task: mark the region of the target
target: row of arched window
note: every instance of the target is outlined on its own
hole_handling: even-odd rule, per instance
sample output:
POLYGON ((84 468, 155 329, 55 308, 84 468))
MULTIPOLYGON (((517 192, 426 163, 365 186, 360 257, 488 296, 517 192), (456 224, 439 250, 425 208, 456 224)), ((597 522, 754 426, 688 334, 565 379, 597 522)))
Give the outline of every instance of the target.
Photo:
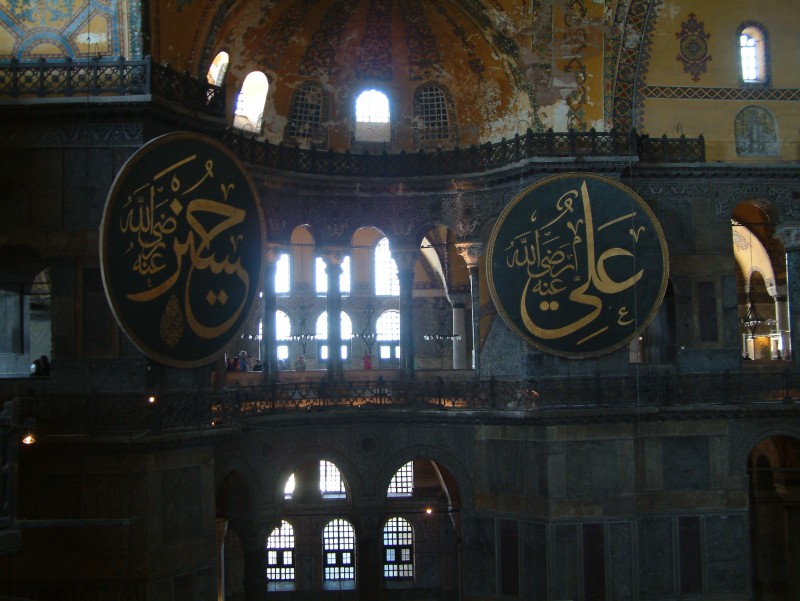
MULTIPOLYGON (((322 554, 324 566, 323 577, 326 584, 336 583, 337 588, 354 588, 356 573, 355 551, 356 537, 353 525, 347 519, 333 518, 325 524, 321 533, 322 554)), ((402 579, 413 580, 414 574, 413 554, 414 544, 414 534, 412 524, 403 517, 394 516, 389 518, 383 526, 383 574, 386 579, 402 579)), ((284 590, 293 588, 296 561, 295 530, 291 523, 285 519, 270 533, 266 543, 266 573, 272 590, 284 590)), ((334 463, 326 460, 319 460, 319 493, 321 501, 347 498, 347 489, 340 471, 334 463)), ((400 467, 393 477, 387 489, 387 498, 412 497, 414 485, 413 461, 400 467)), ((291 501, 295 492, 295 474, 291 474, 284 488, 284 498, 291 501)))
MULTIPOLYGON (((383 361, 399 360, 400 318, 399 310, 390 309, 379 315, 374 325, 379 358, 383 361)), ((276 310, 276 319, 277 359, 285 363, 290 359, 289 343, 292 339, 293 333, 304 326, 298 323, 293 328, 290 317, 284 311, 276 310)), ((328 336, 328 316, 327 311, 323 311, 316 320, 313 334, 318 346, 317 357, 320 362, 327 361, 329 351, 326 343, 328 336)), ((347 360, 349 356, 349 343, 353 336, 352 318, 343 310, 340 315, 341 338, 343 347, 341 353, 342 360, 347 360)))
MULTIPOLYGON (((356 568, 355 558, 356 536, 354 528, 347 519, 335 518, 327 522, 323 527, 321 535, 324 587, 328 588, 333 582, 337 588, 347 589, 355 588, 356 568)), ((383 575, 385 579, 396 580, 400 579, 413 580, 414 576, 413 554, 414 550, 414 535, 412 526, 408 520, 396 516, 388 518, 383 528, 383 575)), ((269 536, 266 544, 266 572, 270 590, 294 589, 296 556, 294 527, 287 521, 283 519, 279 526, 274 529, 269 536)))
MULTIPOLYGON (((415 141, 419 144, 456 143, 455 111, 452 98, 447 88, 438 83, 428 82, 418 86, 414 91, 412 128, 415 133, 415 141)), ((329 118, 329 104, 328 95, 320 83, 308 81, 298 87, 293 94, 284 139, 317 147, 327 147, 327 129, 325 125, 329 118)), ((392 113, 390 100, 386 93, 377 89, 369 89, 362 92, 356 97, 353 112, 355 125, 354 136, 355 142, 376 143, 386 143, 392 140, 392 113)), ((246 76, 237 97, 233 126, 244 131, 260 132, 263 124, 263 112, 269 88, 267 75, 260 71, 253 71, 246 76)), ((229 55, 223 51, 216 56, 207 73, 207 82, 219 86, 223 84, 228 65, 229 55)))
MULTIPOLYGON (((413 128, 417 144, 456 142, 455 111, 449 91, 439 83, 428 82, 416 87, 413 98, 413 128)), ((293 94, 284 139, 319 147, 327 147, 327 130, 325 125, 329 117, 329 97, 320 83, 308 81, 298 87, 293 94)), ((353 109, 355 121, 354 138, 356 142, 386 143, 392 140, 392 112, 389 97, 380 89, 368 89, 357 95, 353 109)), ((738 27, 739 45, 740 81, 744 84, 770 84, 770 62, 767 30, 760 24, 749 20, 738 27)), ((263 124, 263 111, 269 89, 269 82, 266 73, 254 71, 247 75, 237 96, 233 127, 247 131, 260 132, 263 124)), ((223 85, 229 62, 228 52, 220 51, 212 62, 206 76, 209 83, 219 86, 223 85)))
MULTIPOLYGON (((384 237, 375 245, 373 270, 374 290, 375 296, 399 296, 399 283, 397 265, 391 254, 388 239, 384 237)), ((276 263, 275 282, 275 292, 279 295, 290 295, 292 290, 290 257, 289 253, 281 253, 276 263)), ((323 295, 327 294, 328 284, 325 261, 320 257, 315 257, 314 276, 316 294, 323 295)), ((344 296, 351 292, 351 263, 350 256, 346 254, 343 258, 341 265, 342 272, 340 276, 340 291, 344 296)))

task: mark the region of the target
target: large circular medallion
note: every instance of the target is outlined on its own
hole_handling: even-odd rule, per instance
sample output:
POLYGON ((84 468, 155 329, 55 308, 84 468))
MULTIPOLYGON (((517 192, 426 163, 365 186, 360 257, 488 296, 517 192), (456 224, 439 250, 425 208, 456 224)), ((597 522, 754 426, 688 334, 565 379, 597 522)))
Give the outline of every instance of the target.
POLYGON ((115 179, 106 201, 100 233, 100 251, 103 281, 106 293, 120 327, 146 355, 167 365, 192 368, 215 360, 242 327, 260 291, 265 235, 263 215, 255 187, 238 159, 224 146, 209 137, 184 131, 159 137, 146 144, 129 159, 115 179))
POLYGON ((624 346, 644 329, 655 314, 663 298, 668 278, 668 254, 663 232, 652 211, 634 192, 615 180, 587 173, 573 173, 544 178, 519 194, 502 212, 490 236, 487 254, 487 274, 490 292, 499 313, 512 330, 535 347, 552 354, 576 358, 599 356, 624 346))

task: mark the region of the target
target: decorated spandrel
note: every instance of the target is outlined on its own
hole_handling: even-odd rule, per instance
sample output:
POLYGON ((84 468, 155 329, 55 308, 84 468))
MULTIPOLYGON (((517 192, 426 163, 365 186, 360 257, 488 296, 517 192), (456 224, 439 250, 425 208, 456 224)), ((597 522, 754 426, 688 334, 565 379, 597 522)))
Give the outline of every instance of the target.
POLYGON ((209 137, 184 131, 156 138, 134 154, 118 174, 108 196, 101 225, 100 250, 104 288, 116 318, 123 330, 146 355, 167 365, 190 367, 202 365, 216 359, 241 329, 260 291, 265 233, 262 211, 253 183, 237 158, 225 147, 209 137))
POLYGON ((662 230, 652 211, 634 192, 615 180, 587 173, 572 173, 546 178, 527 188, 504 209, 491 234, 487 251, 487 277, 492 298, 503 319, 513 331, 534 346, 551 354, 576 358, 600 356, 622 347, 641 333, 654 316, 663 299, 668 277, 668 251, 662 230))

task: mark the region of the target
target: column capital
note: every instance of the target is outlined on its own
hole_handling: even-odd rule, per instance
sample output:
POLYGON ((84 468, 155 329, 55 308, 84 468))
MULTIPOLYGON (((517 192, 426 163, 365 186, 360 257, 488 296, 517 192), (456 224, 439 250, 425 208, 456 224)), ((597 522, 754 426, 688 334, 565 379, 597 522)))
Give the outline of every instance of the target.
POLYGON ((345 256, 349 254, 349 248, 345 249, 336 247, 327 247, 323 248, 317 249, 317 256, 323 259, 326 265, 341 266, 345 256))
POLYGON ((457 254, 463 258, 468 268, 473 268, 478 266, 481 257, 484 253, 484 245, 480 242, 456 242, 455 247, 457 254))
POLYGON ((276 243, 267 243, 265 248, 264 259, 267 264, 273 265, 277 263, 280 258, 281 253, 282 254, 287 250, 285 245, 280 244, 276 243))
POLYGON ((776 226, 774 237, 782 242, 787 252, 793 252, 800 251, 800 222, 791 222, 789 223, 783 223, 776 226))
POLYGON ((420 255, 419 248, 402 248, 400 249, 392 249, 391 254, 397 265, 399 271, 408 271, 413 269, 420 255))

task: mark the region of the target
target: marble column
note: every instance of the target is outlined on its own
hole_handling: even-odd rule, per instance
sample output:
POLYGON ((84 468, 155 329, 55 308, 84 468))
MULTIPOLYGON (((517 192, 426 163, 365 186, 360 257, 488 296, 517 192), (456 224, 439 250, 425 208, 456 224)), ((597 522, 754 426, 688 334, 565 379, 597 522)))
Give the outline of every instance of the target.
POLYGON ((414 311, 413 295, 414 268, 419 257, 419 248, 391 250, 398 268, 398 277, 400 289, 399 303, 400 319, 400 369, 405 378, 413 378, 414 374, 415 353, 414 342, 413 309, 414 311))
POLYGON ((342 263, 346 253, 340 249, 327 249, 322 252, 321 256, 326 265, 327 285, 327 304, 328 334, 327 343, 328 349, 327 372, 329 379, 343 379, 343 366, 341 354, 342 339, 341 334, 341 316, 342 306, 340 280, 342 272, 342 263))
POLYGON ((780 337, 780 348, 783 358, 788 358, 788 353, 791 344, 790 337, 790 324, 788 294, 788 288, 785 286, 776 286, 776 293, 774 297, 775 305, 776 322, 776 327, 780 337))
POLYGON ((480 301, 479 262, 484 250, 482 242, 456 242, 456 252, 464 259, 469 274, 471 301, 472 317, 471 321, 472 331, 472 342, 473 346, 472 355, 472 367, 476 375, 480 376, 480 301))
POLYGON ((783 243, 786 253, 786 265, 788 296, 789 331, 790 347, 789 347, 793 370, 798 371, 797 349, 800 342, 800 277, 796 274, 800 274, 800 223, 785 223, 778 225, 774 234, 777 239, 783 243))
POLYGON ((264 280, 262 288, 262 323, 260 344, 262 368, 262 378, 265 382, 277 379, 278 375, 277 360, 277 345, 276 322, 277 300, 275 284, 276 268, 282 249, 278 244, 268 244, 265 252, 264 273, 264 280))
POLYGON ((466 339, 464 322, 465 304, 460 302, 454 302, 452 314, 452 332, 454 336, 453 340, 452 357, 452 365, 453 369, 466 369, 466 339))

